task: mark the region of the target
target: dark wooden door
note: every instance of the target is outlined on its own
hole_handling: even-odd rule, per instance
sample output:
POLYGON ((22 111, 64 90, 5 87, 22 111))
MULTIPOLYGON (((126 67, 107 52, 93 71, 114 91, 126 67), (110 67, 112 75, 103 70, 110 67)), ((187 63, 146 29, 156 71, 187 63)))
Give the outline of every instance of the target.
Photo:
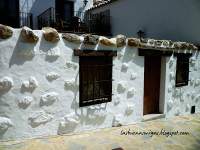
POLYGON ((159 113, 159 104, 160 86, 160 81, 161 63, 161 57, 159 56, 145 56, 145 63, 144 80, 144 110, 143 108, 144 115, 149 114, 159 113))

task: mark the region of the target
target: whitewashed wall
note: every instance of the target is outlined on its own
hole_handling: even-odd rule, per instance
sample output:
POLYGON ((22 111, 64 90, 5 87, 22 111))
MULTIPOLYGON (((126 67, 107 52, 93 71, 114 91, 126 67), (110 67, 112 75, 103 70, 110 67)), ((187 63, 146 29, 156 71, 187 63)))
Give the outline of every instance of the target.
POLYGON ((190 114, 191 110, 191 106, 196 106, 196 113, 200 113, 200 57, 198 52, 193 52, 193 56, 190 59, 190 64, 189 69, 190 67, 189 80, 190 80, 188 85, 186 86, 179 87, 175 87, 176 66, 176 57, 171 56, 166 58, 166 71, 165 92, 165 111, 166 117, 170 117, 176 115, 190 114))
POLYGON ((81 108, 79 108, 79 93, 78 89, 79 79, 79 57, 73 56, 73 48, 78 47, 77 45, 61 40, 56 44, 48 43, 42 36, 42 31, 34 31, 40 38, 37 44, 33 45, 23 42, 19 36, 20 34, 20 29, 15 29, 12 37, 6 40, 0 40, 0 80, 4 79, 12 82, 6 82, 5 86, 9 87, 12 86, 11 89, 4 90, 0 90, 0 140, 35 137, 42 136, 76 132, 101 128, 111 127, 120 123, 124 125, 136 122, 141 121, 143 113, 143 91, 144 69, 144 58, 137 55, 137 48, 132 48, 126 47, 122 49, 118 49, 106 47, 99 45, 90 48, 99 49, 112 49, 118 50, 118 56, 113 59, 113 93, 112 102, 81 108))

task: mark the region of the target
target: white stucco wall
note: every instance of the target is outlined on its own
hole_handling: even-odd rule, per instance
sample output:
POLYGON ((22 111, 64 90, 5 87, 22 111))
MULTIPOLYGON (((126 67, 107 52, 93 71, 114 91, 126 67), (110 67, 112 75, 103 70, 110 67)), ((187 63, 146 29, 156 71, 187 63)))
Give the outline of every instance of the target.
POLYGON ((0 140, 35 137, 49 135, 77 132, 85 130, 90 130, 100 128, 112 127, 112 125, 120 123, 124 125, 136 122, 141 121, 143 113, 143 91, 144 69, 144 57, 138 56, 136 48, 126 47, 122 49, 118 49, 106 47, 98 45, 92 49, 118 50, 118 56, 113 58, 113 93, 112 102, 87 107, 79 108, 79 85, 79 57, 73 55, 73 48, 78 47, 78 45, 66 42, 61 39, 57 44, 53 44, 46 41, 42 37, 42 31, 33 31, 38 35, 40 39, 36 45, 32 44, 24 43, 19 36, 20 34, 20 29, 15 29, 12 37, 6 40, 0 40, 0 79, 6 81, 4 85, 9 88, 5 90, 0 89, 0 140))
POLYGON ((149 1, 145 0, 117 0, 117 1, 102 7, 92 10, 93 14, 94 13, 108 9, 110 9, 112 34, 115 35, 120 34, 124 34, 124 35, 137 37, 137 32, 142 29, 148 37, 159 39, 167 39, 177 41, 184 41, 200 43, 199 37, 200 33, 199 27, 200 25, 199 17, 200 15, 200 0, 168 0, 164 1, 158 0, 153 0, 149 1))

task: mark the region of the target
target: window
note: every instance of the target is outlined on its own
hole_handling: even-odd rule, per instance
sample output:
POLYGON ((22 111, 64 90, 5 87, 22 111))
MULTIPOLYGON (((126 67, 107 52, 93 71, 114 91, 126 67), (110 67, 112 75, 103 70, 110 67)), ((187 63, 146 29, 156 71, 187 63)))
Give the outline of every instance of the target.
POLYGON ((177 59, 176 74, 176 87, 178 87, 188 85, 189 75, 189 56, 184 54, 179 54, 178 56, 177 54, 177 59))
POLYGON ((86 106, 103 103, 110 102, 112 98, 112 57, 110 56, 80 56, 79 60, 80 68, 79 81, 80 79, 80 107, 86 106))

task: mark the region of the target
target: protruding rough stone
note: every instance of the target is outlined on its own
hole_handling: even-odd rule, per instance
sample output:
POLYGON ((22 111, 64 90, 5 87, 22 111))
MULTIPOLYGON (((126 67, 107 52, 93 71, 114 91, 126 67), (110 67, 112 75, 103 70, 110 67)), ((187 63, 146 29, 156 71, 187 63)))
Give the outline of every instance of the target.
POLYGON ((76 70, 78 66, 77 65, 77 64, 70 61, 66 62, 67 69, 68 68, 74 68, 72 69, 76 70))
POLYGON ((30 117, 28 119, 30 125, 34 128, 41 125, 41 124, 45 124, 53 119, 53 116, 42 111, 41 112, 37 112, 30 117))
POLYGON ((3 131, 9 130, 7 129, 13 126, 13 125, 12 121, 8 118, 4 117, 0 117, 0 132, 5 132, 3 131))
POLYGON ((29 79, 29 81, 23 81, 22 83, 22 87, 26 89, 34 89, 38 87, 38 83, 35 77, 31 76, 29 79))
POLYGON ((117 92, 120 93, 124 93, 126 89, 126 86, 124 82, 119 82, 117 88, 117 92))
POLYGON ((123 63, 122 66, 121 71, 123 72, 127 72, 129 65, 127 63, 123 63))
POLYGON ((99 41, 102 45, 109 46, 116 46, 116 41, 115 43, 114 39, 109 39, 104 37, 99 40, 99 41))
POLYGON ((4 77, 0 79, 0 90, 10 90, 8 89, 12 88, 13 84, 13 82, 12 78, 8 77, 4 77))
POLYGON ((95 35, 87 34, 85 36, 84 34, 84 39, 83 43, 86 44, 90 45, 94 45, 98 44, 99 40, 99 36, 95 35))
POLYGON ((117 96, 116 98, 115 96, 114 103, 115 106, 119 104, 120 102, 120 96, 117 96))
POLYGON ((128 46, 134 47, 138 47, 140 43, 140 40, 136 38, 128 38, 128 46))
POLYGON ((50 81, 52 81, 57 79, 61 76, 57 73, 55 72, 49 72, 46 76, 46 78, 50 81))
POLYGON ((66 80, 64 85, 66 90, 69 90, 73 91, 77 89, 77 86, 74 80, 66 80))
POLYGON ((170 76, 168 77, 170 77, 170 81, 174 80, 175 78, 175 73, 174 72, 170 72, 170 76))
POLYGON ((113 118, 112 127, 118 127, 122 126, 121 119, 122 119, 122 115, 115 115, 113 118))
POLYGON ((43 33, 45 40, 51 42, 55 43, 59 41, 60 40, 59 35, 56 29, 49 27, 46 27, 42 28, 42 29, 44 33, 43 33))
POLYGON ((56 101, 58 100, 58 93, 54 92, 49 92, 51 93, 47 93, 41 96, 40 100, 40 104, 41 106, 46 105, 47 106, 51 105, 56 101))
POLYGON ((7 26, 0 24, 0 38, 2 39, 6 39, 12 36, 13 34, 13 32, 11 28, 7 26))
POLYGON ((71 42, 79 44, 81 43, 81 40, 79 36, 75 34, 69 33, 63 33, 62 36, 62 38, 69 42, 71 42))
POLYGON ((32 43, 36 43, 39 39, 40 38, 36 35, 34 33, 31 29, 27 27, 23 27, 21 31, 22 38, 25 42, 32 43))
POLYGON ((168 109, 172 109, 172 108, 174 104, 174 102, 171 98, 167 103, 168 109))
POLYGON ((131 80, 135 80, 137 77, 137 73, 132 73, 130 79, 131 80))
POLYGON ((61 55, 60 48, 56 47, 54 48, 53 48, 47 51, 46 56, 56 58, 60 56, 61 55))
POLYGON ((196 79, 195 84, 195 86, 199 86, 200 84, 200 79, 196 79))
POLYGON ((65 116, 63 121, 61 121, 59 125, 58 134, 64 134, 68 133, 73 132, 76 127, 80 122, 78 116, 73 113, 65 116))
POLYGON ((134 110, 134 106, 135 108, 134 104, 127 104, 127 107, 125 111, 125 114, 128 116, 132 114, 134 110))
POLYGON ((127 93, 127 98, 130 98, 134 96, 136 92, 135 88, 130 88, 127 93))
POLYGON ((23 97, 23 98, 18 100, 18 106, 21 108, 25 109, 30 105, 33 100, 33 97, 30 96, 27 96, 23 97))
POLYGON ((122 47, 126 45, 126 36, 122 35, 117 35, 116 38, 116 43, 117 47, 122 47))

